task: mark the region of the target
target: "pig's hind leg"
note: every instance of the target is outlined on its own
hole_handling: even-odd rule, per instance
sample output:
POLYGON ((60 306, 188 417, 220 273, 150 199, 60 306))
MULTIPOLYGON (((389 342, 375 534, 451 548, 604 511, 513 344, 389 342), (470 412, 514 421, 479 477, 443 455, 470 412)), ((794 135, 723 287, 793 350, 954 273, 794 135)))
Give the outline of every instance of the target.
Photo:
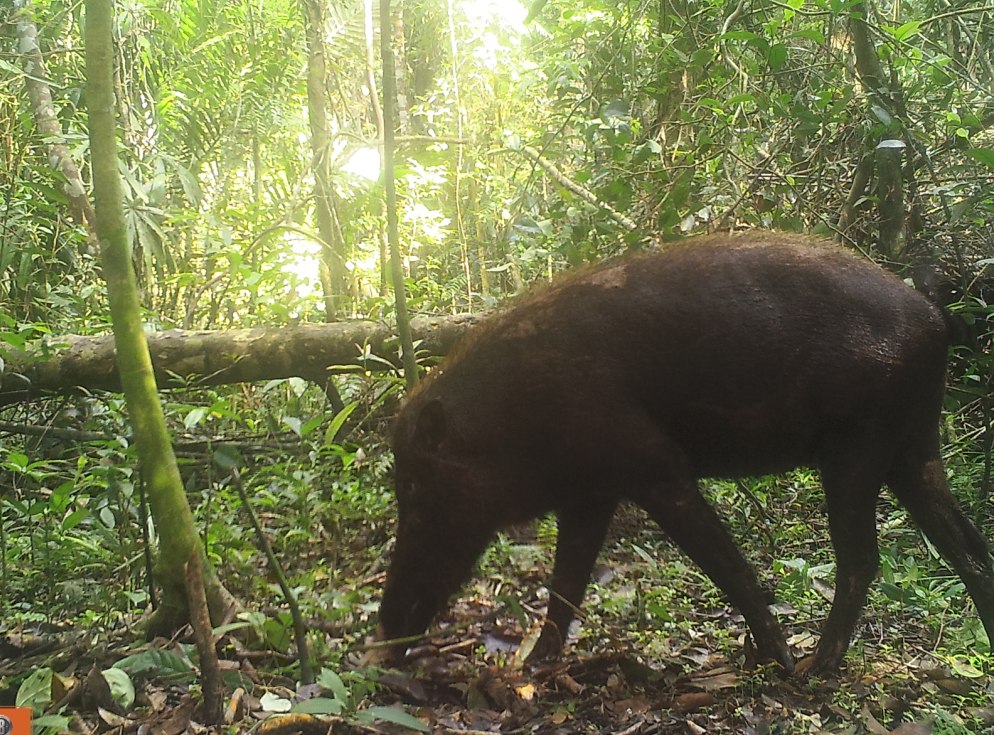
POLYGON ((850 446, 838 446, 824 453, 830 458, 822 461, 821 475, 827 506, 830 534, 836 558, 835 590, 834 599, 814 656, 801 662, 798 668, 806 674, 832 672, 841 662, 866 599, 867 591, 876 574, 879 562, 876 528, 875 509, 884 473, 880 466, 887 461, 879 456, 887 453, 882 447, 878 453, 866 448, 874 445, 867 439, 861 438, 856 443, 844 442, 850 446))
POLYGON ((890 489, 906 508, 916 523, 961 578, 973 600, 989 638, 994 642, 994 576, 988 544, 984 537, 962 511, 957 500, 949 489, 941 459, 937 432, 932 431, 926 439, 920 441, 899 457, 887 479, 890 489))
POLYGON ((595 502, 563 508, 557 512, 558 530, 554 569, 549 585, 549 599, 547 616, 538 640, 529 656, 529 660, 537 660, 554 657, 560 654, 576 609, 580 606, 597 557, 601 548, 616 507, 616 501, 612 499, 602 502, 595 502))
POLYGON ((714 510, 701 495, 694 478, 687 475, 679 479, 672 479, 650 485, 633 496, 672 540, 699 566, 745 617, 753 636, 761 660, 778 662, 787 672, 793 671, 794 661, 781 629, 768 607, 765 595, 752 568, 742 555, 738 547, 714 510))

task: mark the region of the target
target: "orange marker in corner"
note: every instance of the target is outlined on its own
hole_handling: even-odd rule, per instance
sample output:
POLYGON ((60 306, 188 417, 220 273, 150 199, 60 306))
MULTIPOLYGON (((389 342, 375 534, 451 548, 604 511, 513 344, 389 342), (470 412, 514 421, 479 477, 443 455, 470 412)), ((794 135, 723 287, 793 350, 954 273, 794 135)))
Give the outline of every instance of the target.
POLYGON ((0 707, 0 735, 31 735, 31 708, 25 707, 0 707))

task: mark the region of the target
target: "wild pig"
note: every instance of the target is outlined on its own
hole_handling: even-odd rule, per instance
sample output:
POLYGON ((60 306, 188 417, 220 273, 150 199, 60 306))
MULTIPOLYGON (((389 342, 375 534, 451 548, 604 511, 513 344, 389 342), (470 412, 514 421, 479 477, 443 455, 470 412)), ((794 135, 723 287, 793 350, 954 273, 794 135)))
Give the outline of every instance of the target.
POLYGON ((948 337, 941 311, 890 273, 820 240, 795 235, 755 233, 703 237, 656 252, 618 259, 571 274, 479 326, 409 397, 396 422, 393 441, 399 522, 380 613, 380 636, 391 640, 421 633, 466 578, 497 529, 553 511, 558 517, 558 538, 546 621, 535 650, 538 656, 558 654, 618 502, 637 502, 745 616, 760 656, 793 670, 793 657, 754 574, 718 517, 698 492, 698 478, 761 475, 808 465, 820 469, 837 563, 836 594, 815 655, 803 665, 807 671, 831 671, 840 664, 878 564, 874 508, 882 483, 888 486, 964 581, 988 633, 994 639, 994 578, 986 541, 962 512, 947 486, 939 450, 939 426, 948 337))

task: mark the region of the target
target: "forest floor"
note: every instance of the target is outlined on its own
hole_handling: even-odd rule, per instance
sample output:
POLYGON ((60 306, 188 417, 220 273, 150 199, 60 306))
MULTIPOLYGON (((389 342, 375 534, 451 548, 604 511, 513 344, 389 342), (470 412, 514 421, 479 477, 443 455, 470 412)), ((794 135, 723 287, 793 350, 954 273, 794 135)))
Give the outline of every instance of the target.
MULTIPOLYGON (((519 644, 531 640, 540 623, 553 534, 549 520, 499 540, 481 563, 481 571, 433 626, 430 637, 394 669, 363 668, 364 640, 373 627, 385 562, 381 527, 368 540, 358 531, 331 585, 350 585, 352 612, 339 622, 312 620, 320 672, 317 685, 299 686, 293 651, 271 624, 286 614, 278 604, 243 617, 240 630, 224 630, 219 645, 227 688, 226 724, 216 732, 290 735, 294 733, 601 733, 614 735, 863 733, 913 735, 994 732, 994 682, 968 662, 947 655, 928 620, 874 591, 844 666, 835 678, 802 680, 751 662, 745 624, 710 583, 633 510, 622 512, 596 570, 580 622, 562 659, 531 667, 518 661, 519 644), (245 628, 255 628, 269 643, 246 642, 245 628)), ((187 638, 140 644, 138 631, 129 627, 101 637, 74 626, 32 631, 0 628, 0 706, 12 704, 15 691, 47 686, 52 698, 36 735, 59 732, 170 735, 207 732, 200 713, 195 651, 187 638), (97 676, 113 667, 127 672, 135 696, 123 704, 113 676, 97 676)), ((812 652, 831 592, 809 568, 803 590, 789 588, 789 562, 777 594, 792 601, 774 606, 798 658, 812 652)), ((321 566, 321 548, 316 546, 296 560, 302 566, 321 566)), ((809 530, 803 540, 813 560, 826 556, 809 530)), ((969 604, 963 596, 949 627, 961 622, 969 604)), ((754 560, 763 539, 754 539, 749 553, 754 560)))
MULTIPOLYGON (((530 568, 532 544, 510 542, 504 553, 517 559, 515 580, 491 575, 464 592, 434 629, 430 643, 410 650, 402 670, 381 677, 377 702, 403 705, 438 733, 596 733, 619 735, 731 733, 750 735, 777 733, 896 733, 900 735, 994 733, 994 680, 965 666, 952 669, 947 658, 934 654, 936 642, 921 620, 902 616, 899 606, 867 611, 844 669, 832 678, 804 680, 784 674, 777 666, 758 667, 752 658, 744 620, 722 600, 718 592, 630 508, 618 522, 595 574, 579 635, 560 660, 531 667, 517 657, 522 640, 533 642, 540 624, 543 601, 533 593, 546 570, 540 561, 530 568), (663 599, 642 588, 647 564, 673 581, 663 599)), ((787 629, 795 631, 789 640, 798 658, 813 653, 827 599, 802 612, 783 602, 774 606, 787 629)), ((811 597, 830 597, 831 590, 818 585, 811 597)))

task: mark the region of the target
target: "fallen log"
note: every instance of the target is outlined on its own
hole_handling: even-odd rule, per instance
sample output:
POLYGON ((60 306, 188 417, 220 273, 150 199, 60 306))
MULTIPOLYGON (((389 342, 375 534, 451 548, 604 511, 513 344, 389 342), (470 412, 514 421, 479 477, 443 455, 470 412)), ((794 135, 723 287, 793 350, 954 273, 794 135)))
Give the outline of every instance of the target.
MULTIPOLYGON (((214 331, 167 330, 148 334, 149 346, 159 388, 206 386, 298 377, 324 384, 330 375, 359 371, 379 372, 400 368, 399 343, 392 329, 383 323, 365 321, 214 331)), ((8 405, 54 394, 97 390, 120 391, 112 335, 90 337, 71 335, 48 340, 43 351, 22 352, 9 348, 0 354, 4 361, 0 376, 0 405, 8 405)), ((443 357, 481 316, 467 314, 413 319, 412 327, 419 357, 443 357)))

